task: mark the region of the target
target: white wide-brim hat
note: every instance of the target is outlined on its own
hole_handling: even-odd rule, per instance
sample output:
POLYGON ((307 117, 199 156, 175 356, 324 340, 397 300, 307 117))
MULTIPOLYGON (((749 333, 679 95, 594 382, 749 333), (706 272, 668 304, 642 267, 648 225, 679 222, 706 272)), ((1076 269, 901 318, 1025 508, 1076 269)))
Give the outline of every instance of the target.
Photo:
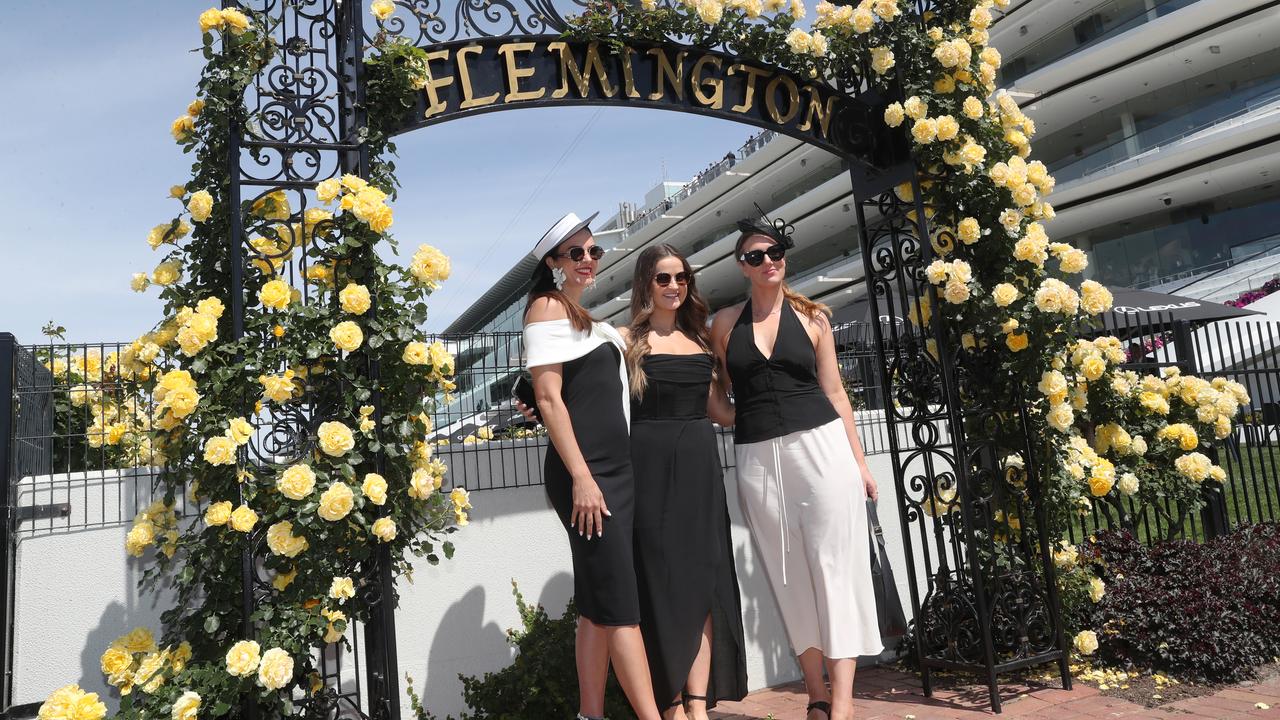
POLYGON ((570 212, 558 220, 542 237, 531 252, 532 257, 541 259, 564 241, 588 226, 598 213, 594 213, 584 220, 580 219, 575 213, 570 212))

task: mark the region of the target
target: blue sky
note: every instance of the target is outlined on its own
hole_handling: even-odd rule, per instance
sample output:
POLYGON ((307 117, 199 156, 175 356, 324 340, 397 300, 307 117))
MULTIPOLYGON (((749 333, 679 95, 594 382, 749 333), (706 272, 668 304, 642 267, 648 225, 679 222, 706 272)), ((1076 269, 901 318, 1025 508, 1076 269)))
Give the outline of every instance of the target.
MULTIPOLYGON (((6 4, 0 30, 0 93, 6 108, 0 118, 0 155, 6 169, 0 177, 0 331, 13 332, 22 343, 40 342, 40 327, 50 319, 66 327, 69 341, 130 341, 158 321, 161 305, 154 293, 134 294, 127 285, 132 272, 152 270, 159 258, 144 242, 149 228, 172 217, 177 203, 166 196, 169 186, 187 180, 191 160, 171 140, 168 127, 192 98, 200 67, 198 13, 213 3, 178 0, 61 1, 62 16, 51 25, 48 6, 36 3, 6 4)), ((565 212, 613 214, 619 201, 642 202, 644 193, 662 179, 684 180, 748 139, 753 127, 681 113, 614 108, 549 108, 501 112, 416 131, 399 139, 398 173, 403 185, 393 230, 405 251, 429 242, 451 255, 454 275, 434 297, 427 329, 440 330, 528 250, 549 224, 565 212), (581 133, 580 142, 553 174, 548 172, 581 133)))

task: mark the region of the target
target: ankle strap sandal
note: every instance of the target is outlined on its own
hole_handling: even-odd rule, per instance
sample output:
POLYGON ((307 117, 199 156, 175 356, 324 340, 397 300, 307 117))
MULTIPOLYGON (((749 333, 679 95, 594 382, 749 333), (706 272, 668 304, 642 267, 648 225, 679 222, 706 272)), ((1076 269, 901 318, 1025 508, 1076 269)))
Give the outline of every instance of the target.
POLYGON ((810 712, 814 710, 818 710, 824 713, 829 719, 831 715, 831 704, 826 701, 815 701, 808 704, 805 712, 810 712))

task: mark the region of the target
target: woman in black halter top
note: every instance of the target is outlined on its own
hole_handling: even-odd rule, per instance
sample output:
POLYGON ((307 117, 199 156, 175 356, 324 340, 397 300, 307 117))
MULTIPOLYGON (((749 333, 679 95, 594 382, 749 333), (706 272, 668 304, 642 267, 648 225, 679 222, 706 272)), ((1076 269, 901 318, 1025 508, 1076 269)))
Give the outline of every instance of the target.
POLYGON ((876 498, 876 486, 863 457, 850 406, 841 384, 827 309, 785 287, 785 254, 792 241, 784 228, 746 220, 734 254, 752 289, 747 302, 718 312, 712 327, 713 343, 731 381, 736 410, 735 447, 739 500, 794 650, 799 659, 810 699, 808 720, 847 720, 853 713, 852 692, 857 656, 881 653, 869 559, 870 547, 864 498, 876 498), (823 677, 824 663, 831 682, 829 691, 823 677))
POLYGON ((732 426, 734 412, 723 392, 712 384, 715 363, 706 324, 707 307, 699 295, 688 262, 669 244, 646 249, 638 259, 633 281, 627 359, 632 394, 631 456, 636 485, 634 523, 636 568, 643 635, 657 703, 667 719, 707 720, 707 710, 721 700, 739 700, 746 694, 745 645, 720 456, 713 421, 732 426))

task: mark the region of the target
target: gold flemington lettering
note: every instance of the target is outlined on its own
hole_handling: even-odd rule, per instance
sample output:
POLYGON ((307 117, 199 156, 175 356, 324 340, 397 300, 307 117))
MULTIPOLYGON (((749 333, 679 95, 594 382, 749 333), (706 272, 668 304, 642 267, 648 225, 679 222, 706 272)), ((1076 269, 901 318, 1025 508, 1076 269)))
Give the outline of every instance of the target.
POLYGON ((656 58, 656 69, 655 90, 649 96, 649 100, 660 100, 665 98, 666 86, 668 82, 675 90, 677 98, 683 102, 685 97, 685 90, 683 80, 684 61, 687 55, 684 51, 679 52, 675 63, 673 64, 663 48, 651 48, 646 52, 656 58))
POLYGON ((746 85, 742 104, 731 106, 731 111, 739 113, 748 113, 753 105, 756 82, 757 78, 768 77, 771 72, 761 69, 752 67, 742 64, 735 64, 729 68, 727 75, 733 75, 740 72, 747 76, 745 81, 746 85))
POLYGON ((767 85, 765 91, 765 104, 769 115, 774 122, 780 124, 785 124, 793 119, 798 113, 800 109, 799 90, 795 82, 786 75, 776 75, 767 85), (777 89, 779 84, 785 84, 788 98, 788 107, 785 116, 779 112, 777 100, 777 89))
POLYGON ((491 95, 480 98, 475 98, 468 65, 466 59, 467 55, 478 55, 484 50, 481 46, 474 44, 457 49, 456 59, 462 92, 463 100, 460 104, 460 109, 465 109, 493 104, 499 98, 499 93, 495 92, 491 95))
POLYGON ((635 85, 634 70, 632 62, 632 55, 634 51, 632 48, 624 46, 621 55, 621 59, 623 70, 623 81, 624 91, 627 97, 632 98, 641 98, 640 94, 636 89, 635 85))
POLYGON ((546 93, 546 88, 539 88, 535 91, 520 91, 519 86, 519 81, 524 78, 529 78, 535 74, 535 69, 516 66, 516 52, 531 52, 535 47, 535 42, 519 42, 517 43, 505 43, 498 48, 498 53, 504 57, 505 61, 507 92, 503 99, 504 103, 527 101, 541 98, 546 93))
POLYGON ((562 78, 560 87, 552 92, 551 98, 562 98, 569 94, 569 78, 574 80, 579 97, 587 97, 593 73, 598 77, 601 90, 606 97, 613 97, 618 91, 610 82, 602 60, 597 42, 592 42, 588 45, 583 65, 584 69, 580 69, 568 45, 560 41, 547 44, 548 50, 560 53, 562 78))
POLYGON ((829 128, 836 98, 834 94, 829 95, 824 105, 820 102, 820 92, 814 86, 805 86, 805 90, 809 96, 804 119, 796 130, 803 131, 810 131, 813 127, 813 121, 816 116, 818 123, 818 134, 820 138, 827 139, 829 135, 829 128))
POLYGON ((438 79, 434 77, 431 71, 431 62, 435 60, 448 60, 449 50, 438 50, 425 53, 427 79, 424 89, 427 99, 427 107, 424 118, 430 118, 445 111, 448 105, 439 98, 438 90, 451 85, 454 81, 453 76, 445 76, 438 79))
POLYGON ((723 108, 724 82, 722 78, 703 78, 703 72, 706 65, 711 64, 719 71, 722 66, 722 59, 716 56, 704 55, 695 62, 691 70, 691 83, 695 98, 704 105, 712 109, 719 109, 723 108), (715 91, 710 96, 705 92, 708 87, 715 91))

